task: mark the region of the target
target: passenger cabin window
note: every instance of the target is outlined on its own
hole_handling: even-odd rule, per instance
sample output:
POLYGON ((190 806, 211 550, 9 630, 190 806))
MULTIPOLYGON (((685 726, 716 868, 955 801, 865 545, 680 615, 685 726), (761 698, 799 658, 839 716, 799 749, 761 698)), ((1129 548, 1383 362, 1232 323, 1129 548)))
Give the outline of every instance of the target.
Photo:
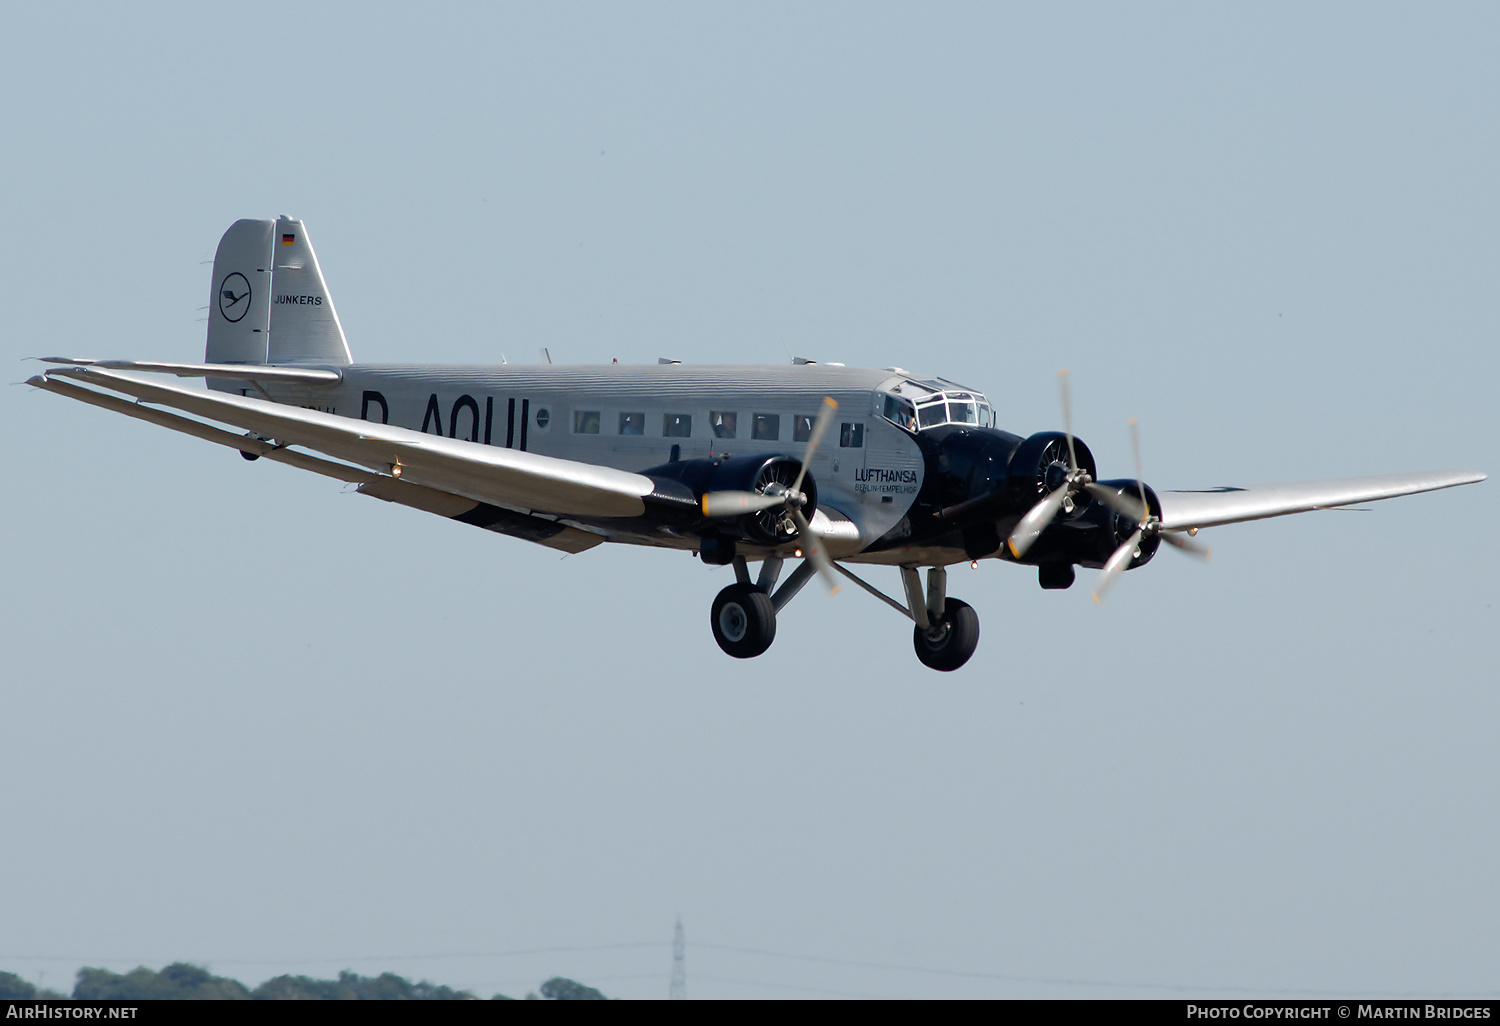
POLYGON ((714 437, 732 439, 736 438, 737 422, 737 414, 733 412, 719 412, 711 411, 709 415, 710 423, 713 430, 714 437))
POLYGON ((840 447, 863 447, 864 423, 846 423, 840 425, 840 447))
POLYGON ((627 435, 640 436, 644 434, 645 416, 643 412, 621 413, 619 417, 619 435, 627 435))
POLYGON ((779 439, 779 415, 773 414, 755 413, 753 417, 752 430, 752 438, 756 440, 767 440, 774 441, 779 439))
POLYGON ((813 415, 793 415, 793 442, 807 442, 811 437, 814 420, 813 415))
POLYGON ((574 411, 573 420, 573 431, 577 434, 600 434, 600 411, 574 411))
POLYGON ((691 415, 681 414, 669 414, 664 414, 664 422, 663 433, 664 437, 691 437, 691 415))

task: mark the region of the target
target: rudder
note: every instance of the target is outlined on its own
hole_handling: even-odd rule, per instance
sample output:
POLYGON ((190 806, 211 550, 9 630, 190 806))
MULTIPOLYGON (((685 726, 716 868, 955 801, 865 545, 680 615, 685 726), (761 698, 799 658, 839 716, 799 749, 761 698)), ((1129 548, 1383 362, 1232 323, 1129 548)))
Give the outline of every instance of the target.
POLYGON ((283 216, 275 222, 273 236, 270 331, 267 361, 273 364, 302 363, 345 365, 352 363, 351 354, 304 224, 283 216))

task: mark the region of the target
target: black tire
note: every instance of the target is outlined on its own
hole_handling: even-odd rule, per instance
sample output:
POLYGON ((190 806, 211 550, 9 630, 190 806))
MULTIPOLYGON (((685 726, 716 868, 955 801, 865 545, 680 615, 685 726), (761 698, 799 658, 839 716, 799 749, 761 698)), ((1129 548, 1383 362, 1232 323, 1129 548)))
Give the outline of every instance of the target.
POLYGON ((722 590, 714 600, 711 610, 711 622, 714 638, 724 652, 736 658, 752 658, 765 652, 774 640, 776 628, 775 609, 768 594, 749 585, 735 584, 722 590))
POLYGON ((968 604, 960 600, 947 598, 943 618, 926 631, 919 626, 914 628, 914 647, 919 660, 930 668, 941 671, 953 671, 963 666, 975 652, 979 638, 979 621, 976 613, 968 604))

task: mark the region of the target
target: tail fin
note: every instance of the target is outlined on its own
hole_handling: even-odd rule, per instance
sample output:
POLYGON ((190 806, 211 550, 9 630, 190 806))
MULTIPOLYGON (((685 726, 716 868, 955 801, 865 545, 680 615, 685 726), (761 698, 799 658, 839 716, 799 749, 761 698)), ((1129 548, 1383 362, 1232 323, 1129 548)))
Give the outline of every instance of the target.
POLYGON ((266 364, 270 323, 271 239, 275 221, 237 220, 222 236, 215 256, 205 359, 207 363, 266 364))
POLYGON ((274 220, 239 220, 222 237, 215 257, 206 351, 207 363, 242 363, 347 365, 353 361, 303 222, 283 217, 274 220))

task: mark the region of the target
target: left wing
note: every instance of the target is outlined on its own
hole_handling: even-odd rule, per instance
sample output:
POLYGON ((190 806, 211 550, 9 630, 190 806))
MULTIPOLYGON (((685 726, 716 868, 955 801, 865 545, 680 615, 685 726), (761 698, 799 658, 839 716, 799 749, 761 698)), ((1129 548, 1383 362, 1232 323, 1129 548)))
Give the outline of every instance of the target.
POLYGON ((1186 530, 1344 506, 1484 481, 1487 475, 1478 472, 1449 470, 1271 485, 1250 488, 1218 489, 1202 491, 1157 491, 1162 509, 1160 525, 1163 530, 1186 530))
MULTIPOLYGON (((379 497, 394 499, 395 485, 412 485, 476 502, 561 516, 614 518, 639 516, 645 513, 647 497, 659 494, 660 483, 640 474, 455 439, 279 404, 261 399, 189 389, 150 382, 94 367, 71 367, 31 378, 27 383, 260 455, 286 454, 280 461, 346 480, 357 481, 379 497), (239 428, 274 443, 233 436, 200 422, 143 407, 71 383, 79 381, 239 428), (287 445, 300 446, 357 465, 350 467, 284 450, 287 445), (377 473, 360 472, 356 467, 373 468, 377 473)), ((658 496, 670 502, 678 496, 658 496)))

